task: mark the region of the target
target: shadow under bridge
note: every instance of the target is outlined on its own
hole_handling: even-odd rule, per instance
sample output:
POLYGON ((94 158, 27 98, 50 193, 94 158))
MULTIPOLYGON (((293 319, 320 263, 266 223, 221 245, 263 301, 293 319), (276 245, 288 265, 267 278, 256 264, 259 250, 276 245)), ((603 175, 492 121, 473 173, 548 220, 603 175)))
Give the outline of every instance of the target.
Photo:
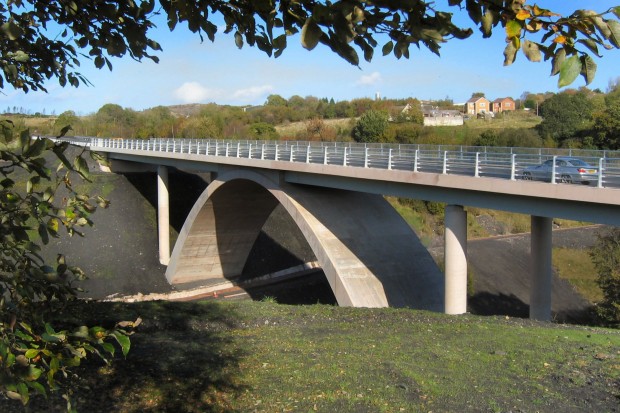
POLYGON ((292 218, 309 244, 325 274, 339 304, 343 306, 370 307, 407 307, 436 311, 444 311, 444 276, 416 235, 403 219, 381 195, 285 183, 277 172, 241 169, 220 172, 198 199, 189 214, 175 244, 165 276, 172 285, 207 280, 233 278, 240 275, 260 230, 276 206, 280 203, 292 218))

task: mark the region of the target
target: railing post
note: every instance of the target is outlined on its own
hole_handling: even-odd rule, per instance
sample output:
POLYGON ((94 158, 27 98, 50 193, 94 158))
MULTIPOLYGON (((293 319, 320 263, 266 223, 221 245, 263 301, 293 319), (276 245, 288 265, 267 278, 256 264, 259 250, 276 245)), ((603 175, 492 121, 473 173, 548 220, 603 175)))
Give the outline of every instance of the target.
POLYGON ((364 166, 364 168, 368 168, 368 164, 369 164, 368 160, 368 156, 369 150, 367 146, 365 149, 364 166))
POLYGON ((343 166, 347 166, 347 149, 348 149, 345 145, 344 149, 343 160, 343 166))
POLYGON ((475 176, 477 179, 480 175, 479 174, 479 157, 480 153, 478 152, 476 152, 475 157, 475 176))
POLYGON ((215 146, 215 150, 214 155, 216 156, 218 155, 219 147, 219 143, 216 139, 215 146))
POLYGON ((265 151, 265 144, 263 144, 265 143, 261 144, 261 158, 259 159, 264 160, 265 158, 264 159, 265 151))
POLYGON ((226 146, 225 153, 225 157, 228 157, 229 155, 229 144, 227 141, 226 146))
POLYGON ((250 142, 249 146, 248 155, 248 159, 252 159, 252 145, 250 142))
POLYGON ((447 163, 448 151, 444 151, 443 164, 442 174, 447 174, 447 163))
POLYGON ((604 187, 603 186, 603 168, 604 158, 599 158, 599 162, 598 179, 597 187, 600 188, 604 187))
POLYGON ((176 153, 176 140, 173 139, 173 153, 176 153))
POLYGON ((553 157, 551 177, 551 182, 552 184, 556 184, 556 160, 557 156, 554 155, 553 157))
POLYGON ((388 170, 391 170, 392 168, 392 148, 390 148, 388 152, 388 170))
POLYGON ((310 144, 307 145, 306 154, 306 163, 310 163, 310 144))
POLYGON ((324 157, 323 164, 326 165, 328 164, 328 148, 326 145, 324 148, 324 157))
POLYGON ((277 161, 278 159, 279 146, 276 142, 275 151, 275 159, 273 160, 277 161))
POLYGON ((516 180, 516 154, 512 154, 511 157, 511 180, 514 181, 516 180))
POLYGON ((414 167, 413 172, 417 173, 418 171, 418 163, 419 153, 419 149, 417 149, 415 150, 414 159, 414 167))
POLYGON ((294 162, 294 146, 296 145, 291 145, 290 148, 289 162, 294 162))

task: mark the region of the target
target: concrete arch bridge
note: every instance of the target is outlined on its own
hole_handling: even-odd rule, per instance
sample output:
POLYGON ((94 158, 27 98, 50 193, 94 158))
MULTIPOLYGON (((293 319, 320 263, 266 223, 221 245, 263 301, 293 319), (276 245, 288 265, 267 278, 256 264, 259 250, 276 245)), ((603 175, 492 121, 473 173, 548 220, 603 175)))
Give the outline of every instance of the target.
POLYGON ((279 143, 165 140, 161 141, 107 140, 94 138, 83 141, 90 149, 107 154, 114 172, 156 170, 158 175, 158 201, 160 261, 167 265, 166 278, 172 284, 238 276, 260 230, 275 207, 281 204, 299 228, 314 252, 340 305, 374 307, 388 306, 417 308, 456 314, 466 312, 467 266, 466 206, 503 210, 531 215, 532 230, 530 288, 530 317, 547 321, 551 316, 551 232, 553 217, 616 225, 620 225, 620 191, 602 185, 602 172, 598 185, 586 186, 536 182, 515 179, 519 172, 515 152, 511 153, 506 164, 496 165, 493 173, 481 174, 480 153, 467 155, 476 162, 471 174, 464 173, 463 154, 460 163, 450 165, 447 154, 438 157, 439 170, 421 171, 422 159, 416 150, 409 169, 399 168, 401 148, 381 149, 382 161, 370 157, 368 148, 347 146, 339 152, 330 148, 279 143), (445 203, 445 263, 443 272, 439 270, 412 230, 384 199, 384 194, 445 203), (211 173, 213 180, 194 205, 170 254, 168 219, 168 167, 211 173), (503 167, 507 176, 497 172, 503 167))

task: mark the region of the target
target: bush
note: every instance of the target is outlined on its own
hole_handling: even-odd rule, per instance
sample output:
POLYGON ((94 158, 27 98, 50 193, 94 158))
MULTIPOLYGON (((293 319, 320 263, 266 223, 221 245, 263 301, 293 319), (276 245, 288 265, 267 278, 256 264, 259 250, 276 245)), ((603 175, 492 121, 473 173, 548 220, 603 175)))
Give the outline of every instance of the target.
POLYGON ((68 144, 51 142, 45 139, 31 139, 28 130, 21 132, 15 150, 4 144, 0 150, 0 173, 2 177, 0 184, 0 393, 27 405, 32 394, 46 395, 50 391, 63 391, 68 402, 67 409, 71 409, 69 399, 70 389, 63 379, 88 355, 95 354, 105 360, 116 352, 114 342, 120 345, 123 354, 127 354, 130 345, 128 334, 123 328, 132 324, 125 322, 111 329, 82 326, 75 328, 52 326, 52 316, 57 316, 66 305, 76 298, 77 288, 75 282, 85 278, 81 268, 69 265, 64 255, 59 255, 53 267, 40 257, 41 245, 49 243, 50 239, 59 237, 63 229, 69 236, 81 236, 80 228, 92 224, 89 216, 98 206, 107 207, 107 201, 100 197, 77 193, 71 182, 88 177, 88 166, 80 154, 71 163, 65 154, 68 144), (60 160, 60 167, 53 170, 48 167, 48 159, 54 156, 60 160))
POLYGON ((594 264, 598 274, 597 282, 603 293, 603 301, 597 305, 597 313, 604 323, 610 326, 620 327, 620 228, 614 228, 607 233, 599 235, 597 242, 590 252, 594 264))
POLYGON ((352 136, 355 141, 363 143, 379 142, 387 128, 388 124, 388 117, 385 112, 372 110, 369 110, 362 114, 356 124, 352 131, 352 136))

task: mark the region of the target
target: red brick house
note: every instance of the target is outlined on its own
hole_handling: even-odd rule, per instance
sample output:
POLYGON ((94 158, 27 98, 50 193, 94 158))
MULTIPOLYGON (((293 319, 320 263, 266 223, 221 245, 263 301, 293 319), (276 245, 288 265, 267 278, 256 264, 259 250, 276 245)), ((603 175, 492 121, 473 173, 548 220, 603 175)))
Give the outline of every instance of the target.
POLYGON ((488 99, 484 97, 472 97, 467 101, 466 106, 466 113, 470 115, 476 115, 480 113, 487 113, 491 112, 491 105, 488 99))
POLYGON ((496 113, 500 113, 506 111, 513 111, 516 109, 514 100, 512 98, 506 97, 508 98, 499 98, 493 101, 492 104, 492 112, 496 113))

